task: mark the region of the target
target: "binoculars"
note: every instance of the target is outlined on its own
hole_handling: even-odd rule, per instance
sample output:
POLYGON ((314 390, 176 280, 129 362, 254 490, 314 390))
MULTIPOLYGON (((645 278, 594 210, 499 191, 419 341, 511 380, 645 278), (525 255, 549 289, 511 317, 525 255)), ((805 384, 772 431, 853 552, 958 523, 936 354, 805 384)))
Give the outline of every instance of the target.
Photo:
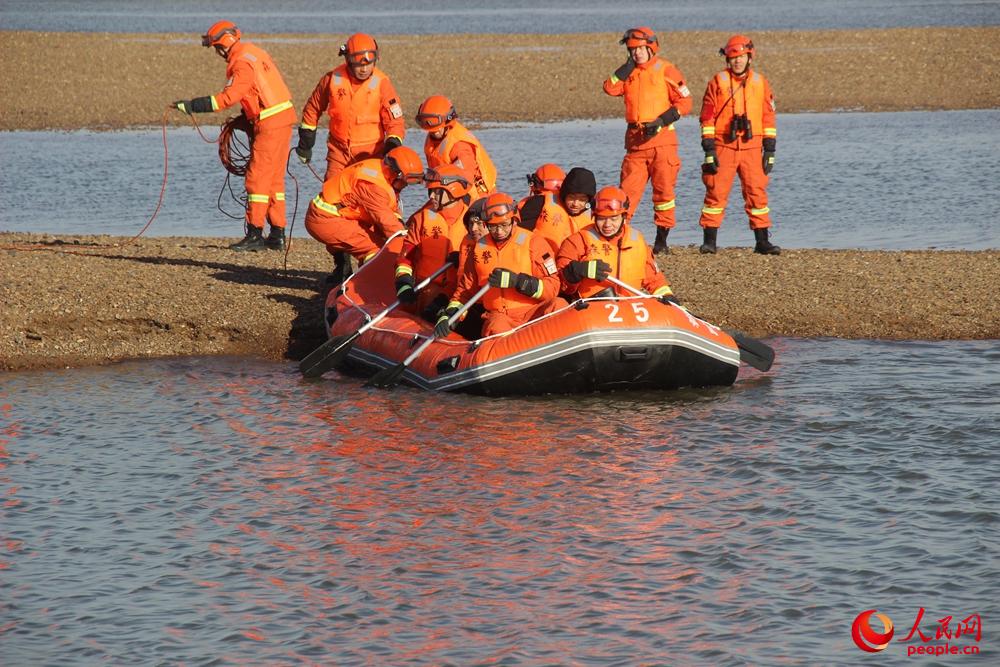
POLYGON ((740 115, 734 115, 731 122, 729 130, 728 141, 733 142, 737 140, 737 136, 739 132, 743 132, 744 136, 744 140, 750 140, 753 136, 751 123, 745 113, 740 115))

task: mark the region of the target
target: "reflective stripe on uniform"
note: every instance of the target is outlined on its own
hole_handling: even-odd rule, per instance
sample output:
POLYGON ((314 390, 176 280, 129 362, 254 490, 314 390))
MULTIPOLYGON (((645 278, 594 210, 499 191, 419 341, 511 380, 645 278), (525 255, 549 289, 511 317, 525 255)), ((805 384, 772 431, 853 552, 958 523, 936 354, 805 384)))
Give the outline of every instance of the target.
POLYGON ((280 193, 275 193, 274 197, 275 201, 285 201, 285 193, 283 192, 278 192, 280 193))
POLYGON ((710 126, 706 125, 702 127, 701 133, 703 137, 714 137, 715 133, 715 126, 710 126))
POLYGON ((248 201, 252 203, 265 203, 265 204, 269 202, 269 196, 266 194, 260 194, 248 193, 248 201))
POLYGON ((265 119, 280 112, 293 107, 292 101, 285 101, 262 110, 260 113, 258 118, 261 120, 265 119))
POLYGON ((769 128, 765 127, 763 131, 763 135, 767 137, 776 137, 776 128, 769 128))
POLYGON ((219 106, 215 96, 214 95, 210 97, 213 112, 218 111, 220 107, 219 106))
POLYGON ((670 210, 675 208, 675 200, 670 200, 663 202, 654 202, 654 211, 663 211, 670 210))
POLYGON ((716 215, 724 213, 724 208, 716 208, 704 206, 701 211, 703 213, 709 215, 716 215))
POLYGON ((669 285, 663 285, 655 290, 653 293, 653 296, 671 295, 673 294, 672 290, 669 285))
POLYGON ((769 213, 769 207, 764 207, 762 208, 750 208, 750 215, 764 215, 769 213))
POLYGON ((338 205, 330 204, 323 200, 321 195, 317 195, 312 201, 315 206, 321 210, 332 215, 339 215, 339 210, 338 205))
POLYGON ((300 126, 301 129, 310 130, 316 130, 318 126, 314 125, 310 125, 303 122, 300 126))

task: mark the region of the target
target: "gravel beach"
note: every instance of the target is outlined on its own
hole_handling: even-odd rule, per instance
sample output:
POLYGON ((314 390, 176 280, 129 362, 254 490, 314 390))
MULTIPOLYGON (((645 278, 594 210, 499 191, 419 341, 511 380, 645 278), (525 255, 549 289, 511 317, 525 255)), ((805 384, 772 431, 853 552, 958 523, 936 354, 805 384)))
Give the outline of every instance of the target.
MULTIPOLYGON (((213 354, 257 355, 275 359, 299 359, 322 342, 323 279, 330 269, 329 256, 298 227, 285 271, 282 252, 236 254, 225 247, 234 239, 186 238, 127 238, 4 233, 0 220, 0 370, 21 370, 103 364, 131 358, 213 354)), ((755 256, 748 248, 723 248, 717 256, 699 256, 696 247, 674 247, 660 263, 685 305, 704 319, 760 337, 780 336, 942 340, 1000 338, 1000 252, 786 250, 778 257, 755 256)), ((200 46, 197 35, 136 35, 0 32, 0 55, 6 66, 0 89, 0 130, 106 130, 190 123, 181 113, 163 111, 170 100, 217 92, 223 84, 224 62, 200 46)), ((752 36, 758 47, 757 65, 774 83, 780 112, 854 110, 879 111, 999 108, 1000 90, 995 84, 1000 55, 982 48, 1000 38, 1000 27, 758 33, 752 36)), ((410 121, 420 100, 433 93, 449 93, 464 118, 473 121, 543 121, 621 116, 621 103, 600 93, 600 81, 623 60, 617 33, 575 35, 449 36, 379 36, 383 67, 394 79, 410 121)), ((320 76, 335 64, 337 47, 345 36, 289 35, 262 38, 246 35, 270 51, 284 71, 299 108, 320 76)), ((715 53, 728 35, 708 32, 664 33, 664 55, 680 67, 697 99, 722 60, 715 53)))

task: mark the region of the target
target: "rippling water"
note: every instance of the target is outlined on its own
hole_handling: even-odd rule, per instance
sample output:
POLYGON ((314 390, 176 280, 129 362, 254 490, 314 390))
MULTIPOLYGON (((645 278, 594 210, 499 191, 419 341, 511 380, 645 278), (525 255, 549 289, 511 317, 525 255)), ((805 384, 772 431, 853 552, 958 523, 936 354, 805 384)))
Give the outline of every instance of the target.
POLYGON ((164 360, 82 370, 5 374, 0 383, 0 664, 611 664, 859 664, 866 656, 851 643, 850 624, 858 612, 875 607, 895 620, 897 637, 876 661, 904 660, 903 638, 921 606, 927 609, 922 630, 932 636, 939 617, 981 614, 984 628, 980 657, 962 656, 946 664, 996 664, 995 620, 1000 612, 998 463, 1000 355, 996 342, 910 343, 777 339, 778 365, 766 375, 747 369, 733 389, 505 400, 366 389, 354 378, 301 382, 294 366, 233 359, 164 360))
POLYGON ((154 3, 138 3, 121 0, 3 0, 2 29, 114 32, 192 32, 198 34, 221 18, 234 21, 249 33, 350 33, 360 31, 378 34, 619 32, 632 25, 654 25, 660 30, 713 30, 732 32, 784 29, 818 29, 982 25, 996 25, 1000 20, 1000 3, 995 0, 844 0, 834 3, 811 0, 764 0, 735 4, 728 0, 673 0, 669 3, 652 0, 632 0, 612 4, 598 0, 576 0, 571 4, 540 0, 498 0, 481 4, 466 0, 438 0, 426 3, 402 0, 367 0, 363 3, 310 0, 284 0, 279 4, 262 0, 167 0, 154 3))
MULTIPOLYGON (((983 185, 1000 183, 1000 133, 983 133, 983 127, 1000 126, 1000 110, 939 112, 786 114, 779 117, 779 151, 769 190, 776 243, 789 248, 946 249, 1000 248, 1000 191, 983 185)), ((139 232, 154 210, 163 177, 164 144, 161 130, 104 133, 0 132, 4 166, 0 171, 0 230, 78 234, 101 233, 129 236, 139 232), (73 155, 73 169, 66 169, 65 155, 73 155), (53 215, 52 201, 60 202, 59 215, 53 215)), ((475 131, 500 168, 499 187, 517 195, 527 193, 525 175, 544 162, 585 166, 596 172, 599 184, 617 183, 623 150, 623 131, 620 119, 543 124, 493 125, 475 131)), ((227 191, 223 195, 224 208, 237 217, 230 220, 216 208, 225 177, 214 146, 203 143, 192 127, 168 131, 169 178, 164 205, 147 234, 158 236, 183 235, 242 236, 242 213, 227 191)), ((699 167, 701 156, 696 119, 686 118, 678 124, 683 164, 677 185, 678 225, 669 238, 676 244, 701 244, 702 237, 698 221, 704 193, 699 167)), ((298 216, 293 235, 304 235, 302 221, 307 203, 320 188, 317 178, 295 160, 286 183, 290 214, 298 193, 298 216)), ((738 187, 734 186, 719 240, 722 246, 752 246, 738 187)), ((653 230, 649 187, 634 223, 651 237, 653 230)), ((404 211, 411 212, 425 200, 427 191, 413 186, 403 191, 404 211)), ((410 130, 406 144, 422 151, 423 132, 410 130)), ((205 132, 214 138, 218 132, 211 126, 205 132)))

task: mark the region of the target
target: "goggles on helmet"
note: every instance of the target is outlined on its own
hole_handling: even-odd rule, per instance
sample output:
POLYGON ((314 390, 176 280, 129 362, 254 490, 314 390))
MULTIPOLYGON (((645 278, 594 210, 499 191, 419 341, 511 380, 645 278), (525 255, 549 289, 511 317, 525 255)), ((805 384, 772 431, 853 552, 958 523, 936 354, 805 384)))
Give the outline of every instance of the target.
POLYGON ((440 127, 450 120, 449 115, 433 113, 418 113, 416 117, 417 122, 423 129, 434 129, 440 127))
POLYGON ((238 30, 235 25, 227 25, 222 27, 214 33, 209 34, 207 33, 202 36, 202 47, 208 47, 220 44, 224 36, 228 34, 233 36, 234 40, 239 38, 238 30))
POLYGON ((626 45, 630 48, 641 45, 641 43, 652 45, 657 43, 657 37, 653 34, 648 33, 644 30, 638 29, 629 29, 622 37, 619 41, 619 44, 626 45))
POLYGON ((345 54, 345 58, 350 65, 361 66, 376 63, 377 55, 377 51, 373 50, 365 50, 363 51, 353 52, 345 54))
POLYGON ((514 207, 506 202, 502 202, 491 205, 487 205, 484 209, 481 217, 482 221, 488 225, 497 225, 512 222, 514 207))

